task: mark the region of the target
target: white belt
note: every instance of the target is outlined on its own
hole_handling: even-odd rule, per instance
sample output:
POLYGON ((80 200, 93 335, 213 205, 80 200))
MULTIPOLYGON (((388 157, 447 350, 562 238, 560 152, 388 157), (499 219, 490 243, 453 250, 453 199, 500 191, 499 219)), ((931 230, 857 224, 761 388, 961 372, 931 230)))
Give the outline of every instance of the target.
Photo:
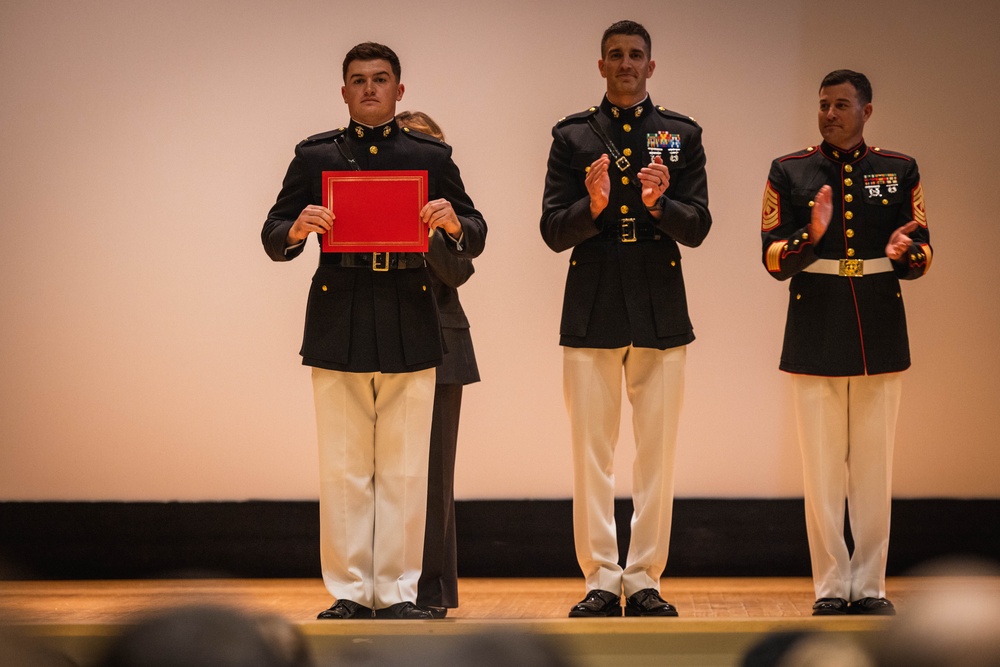
POLYGON ((887 257, 871 259, 819 259, 802 270, 805 272, 825 274, 846 277, 860 277, 873 274, 890 272, 894 271, 891 260, 887 257))

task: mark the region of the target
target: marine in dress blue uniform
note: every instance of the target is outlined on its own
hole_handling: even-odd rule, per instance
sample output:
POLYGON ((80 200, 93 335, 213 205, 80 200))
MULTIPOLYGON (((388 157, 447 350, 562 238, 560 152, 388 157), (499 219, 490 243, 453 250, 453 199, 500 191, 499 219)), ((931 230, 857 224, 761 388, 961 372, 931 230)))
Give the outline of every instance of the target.
MULTIPOLYGON (((325 585, 338 602, 319 618, 429 618, 429 614, 415 606, 423 543, 429 442, 436 367, 441 363, 443 351, 440 319, 424 257, 413 253, 323 253, 310 287, 301 353, 305 364, 312 367, 320 456, 321 558, 325 585)), ((428 135, 400 129, 394 120, 395 104, 403 95, 396 55, 385 46, 368 43, 357 46, 345 57, 343 94, 352 117, 349 126, 301 141, 261 233, 266 253, 275 261, 287 261, 300 255, 309 233, 319 236, 336 224, 332 211, 322 206, 322 171, 377 170, 427 170, 429 202, 420 215, 452 255, 471 258, 483 251, 487 225, 467 195, 448 146, 428 135)))
POLYGON ((697 247, 711 228, 701 127, 691 118, 652 103, 646 91, 646 80, 654 70, 648 32, 637 23, 623 20, 605 31, 599 68, 608 85, 602 104, 563 119, 553 128, 540 225, 544 242, 557 253, 570 249, 559 338, 564 350, 564 390, 574 446, 574 535, 578 560, 585 577, 587 597, 571 609, 570 616, 621 616, 621 594, 625 593, 625 615, 676 616, 678 610, 659 596, 659 580, 667 562, 673 495, 673 464, 678 419, 682 403, 685 352, 694 335, 687 307, 679 245, 697 247), (622 373, 633 410, 636 443, 631 540, 625 566, 620 566, 614 516, 613 462, 619 427, 622 373))
POLYGON ((770 276, 791 282, 780 369, 792 374, 805 478, 806 517, 816 598, 814 614, 892 614, 895 609, 885 597, 885 572, 889 533, 892 449, 900 392, 900 372, 911 366, 901 282, 924 276, 933 261, 917 162, 910 156, 866 144, 861 133, 871 111, 870 83, 860 74, 840 69, 826 77, 820 90, 819 122, 823 143, 773 160, 764 194, 761 226, 763 263, 770 276), (849 554, 844 538, 845 501, 849 510, 854 552, 849 554))

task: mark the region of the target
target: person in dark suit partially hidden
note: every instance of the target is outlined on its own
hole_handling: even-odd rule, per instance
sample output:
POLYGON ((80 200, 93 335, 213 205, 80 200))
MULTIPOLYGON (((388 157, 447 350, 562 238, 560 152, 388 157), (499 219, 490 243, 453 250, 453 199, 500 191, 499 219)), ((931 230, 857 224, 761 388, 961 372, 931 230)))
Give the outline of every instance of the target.
MULTIPOLYGON (((455 519, 454 478, 458 435, 463 386, 480 381, 468 320, 460 301, 457 288, 465 284, 475 271, 472 260, 449 251, 442 236, 435 235, 430 241, 426 258, 430 273, 432 289, 438 305, 446 350, 442 363, 437 369, 429 459, 427 511, 422 570, 418 584, 417 605, 429 611, 437 618, 445 618, 448 609, 458 607, 457 537, 455 519)), ((418 111, 403 111, 395 117, 401 127, 419 131, 444 141, 444 135, 439 125, 425 113, 418 111)))
MULTIPOLYGON (((415 605, 424 539, 428 462, 436 367, 442 362, 443 349, 440 318, 422 253, 324 253, 309 292, 301 356, 312 372, 320 458, 321 559, 324 583, 337 602, 318 616, 322 619, 426 619, 433 615, 415 605)), ((337 225, 333 210, 322 205, 323 172, 359 170, 427 170, 429 200, 418 214, 448 254, 476 257, 484 248, 487 226, 467 195, 449 146, 430 136, 398 127, 394 111, 404 92, 398 56, 386 46, 369 42, 354 47, 344 58, 342 94, 351 116, 349 126, 308 138, 297 146, 279 194, 260 233, 266 252, 273 261, 287 261, 299 255, 309 234, 324 235, 337 225)))

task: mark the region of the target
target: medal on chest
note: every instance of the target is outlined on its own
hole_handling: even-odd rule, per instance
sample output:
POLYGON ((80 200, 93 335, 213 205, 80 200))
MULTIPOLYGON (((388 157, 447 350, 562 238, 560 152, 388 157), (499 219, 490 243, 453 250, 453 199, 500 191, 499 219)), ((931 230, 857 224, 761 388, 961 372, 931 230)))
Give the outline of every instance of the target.
POLYGON ((679 156, 681 149, 681 143, 680 136, 666 131, 660 131, 653 133, 647 134, 647 148, 651 158, 660 157, 665 149, 668 154, 668 161, 675 163, 679 161, 679 156))
POLYGON ((865 188, 869 199, 879 198, 883 196, 883 187, 887 193, 892 194, 897 192, 898 188, 898 177, 894 172, 889 174, 876 174, 864 175, 863 179, 865 188))

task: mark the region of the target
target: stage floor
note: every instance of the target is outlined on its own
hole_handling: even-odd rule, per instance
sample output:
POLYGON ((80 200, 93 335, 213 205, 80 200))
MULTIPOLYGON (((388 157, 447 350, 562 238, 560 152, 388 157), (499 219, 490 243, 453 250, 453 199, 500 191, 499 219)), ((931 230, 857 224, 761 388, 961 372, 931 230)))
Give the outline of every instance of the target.
MULTIPOLYGON (((249 612, 276 614, 296 624, 314 621, 317 613, 334 602, 319 579, 168 579, 162 580, 54 581, 0 581, 0 612, 17 624, 122 624, 152 610, 166 606, 199 602, 226 604, 249 612)), ((682 620, 694 619, 733 620, 810 617, 814 596, 809 578, 674 578, 661 581, 662 596, 678 607, 682 620)), ((490 579, 461 579, 460 584, 460 607, 450 611, 448 621, 525 621, 566 618, 569 608, 583 597, 585 590, 583 579, 490 579)), ((901 609, 926 580, 911 578, 895 578, 888 581, 888 595, 901 609)))
MULTIPOLYGON (((497 631, 541 633, 564 644, 569 657, 580 666, 619 664, 635 666, 661 664, 668 655, 672 665, 735 666, 745 649, 767 632, 793 630, 830 631, 865 642, 884 628, 889 619, 866 617, 811 617, 813 594, 809 578, 682 578, 662 580, 662 596, 679 607, 680 618, 567 619, 567 611, 585 592, 582 579, 464 579, 460 581, 461 606, 442 621, 317 621, 314 616, 333 602, 319 579, 212 579, 92 581, 0 581, 0 620, 66 652, 84 665, 123 627, 142 615, 165 607, 196 603, 226 604, 249 613, 278 615, 296 625, 308 639, 316 656, 333 658, 364 643, 407 651, 418 641, 439 641, 445 637, 497 631)), ((909 602, 922 591, 941 584, 930 577, 890 578, 887 593, 903 614, 909 602)), ((1000 591, 1000 578, 983 578, 982 584, 1000 591)))

